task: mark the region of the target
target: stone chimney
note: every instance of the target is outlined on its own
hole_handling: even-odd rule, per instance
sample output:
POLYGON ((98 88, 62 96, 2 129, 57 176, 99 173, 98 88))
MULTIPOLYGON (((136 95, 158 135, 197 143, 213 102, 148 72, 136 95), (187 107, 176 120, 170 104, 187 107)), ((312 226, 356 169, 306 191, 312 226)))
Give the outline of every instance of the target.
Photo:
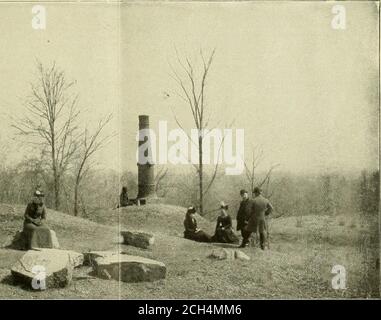
MULTIPOLYGON (((137 199, 146 198, 157 198, 155 190, 156 185, 155 182, 154 163, 149 163, 143 164, 143 159, 139 159, 138 166, 138 192, 137 199)), ((149 129, 149 116, 145 115, 139 115, 139 131, 145 129, 149 129)), ((142 145, 148 141, 148 147, 149 149, 151 144, 149 140, 151 138, 146 136, 144 141, 139 141, 138 146, 142 145)), ((139 154, 140 157, 143 156, 139 154)))

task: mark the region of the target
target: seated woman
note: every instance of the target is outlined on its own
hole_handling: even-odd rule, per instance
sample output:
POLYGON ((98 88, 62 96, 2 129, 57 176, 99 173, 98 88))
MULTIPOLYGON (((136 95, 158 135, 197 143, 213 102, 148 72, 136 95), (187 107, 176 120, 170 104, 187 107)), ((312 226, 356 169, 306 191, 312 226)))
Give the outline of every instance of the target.
POLYGON ((239 241, 238 237, 235 235, 232 229, 232 220, 229 214, 227 213, 228 207, 224 202, 222 202, 220 207, 221 211, 219 216, 218 217, 214 236, 212 237, 212 241, 214 242, 227 243, 238 243, 239 241))
POLYGON ((26 245, 26 249, 39 248, 53 248, 52 236, 49 228, 45 225, 46 217, 46 212, 44 203, 43 199, 44 195, 40 190, 36 190, 33 197, 31 202, 27 206, 24 217, 25 218, 24 223, 23 233, 25 238, 26 245))
POLYGON ((130 203, 128 196, 127 187, 123 185, 122 190, 120 195, 120 199, 119 203, 118 208, 121 207, 125 207, 131 204, 130 203))
POLYGON ((197 227, 197 221, 195 217, 196 209, 193 207, 189 207, 187 211, 186 216, 184 222, 185 231, 184 232, 184 238, 200 242, 210 242, 212 237, 197 227))

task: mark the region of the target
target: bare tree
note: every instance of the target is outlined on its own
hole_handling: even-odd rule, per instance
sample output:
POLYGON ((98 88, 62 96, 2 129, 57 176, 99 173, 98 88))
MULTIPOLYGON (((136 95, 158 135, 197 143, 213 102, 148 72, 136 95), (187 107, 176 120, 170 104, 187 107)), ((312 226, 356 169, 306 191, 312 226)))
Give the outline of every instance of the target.
POLYGON ((270 167, 263 178, 260 180, 258 180, 257 173, 257 169, 263 159, 263 150, 260 146, 252 147, 252 154, 251 163, 244 162, 246 176, 250 186, 250 190, 252 195, 254 194, 254 187, 258 187, 262 188, 264 185, 266 189, 266 195, 269 199, 272 195, 272 191, 270 191, 270 187, 271 175, 274 169, 279 166, 279 164, 275 164, 270 167))
POLYGON ((79 190, 81 181, 86 175, 92 166, 91 159, 94 153, 104 146, 107 141, 113 136, 111 135, 101 136, 102 131, 112 118, 112 114, 110 114, 103 120, 99 121, 98 125, 94 133, 90 134, 86 128, 81 138, 81 145, 78 149, 79 153, 78 158, 78 163, 76 172, 75 176, 74 197, 74 215, 77 216, 78 212, 79 190))
POLYGON ((35 84, 31 84, 31 95, 26 103, 25 117, 14 120, 13 127, 17 129, 19 134, 26 137, 31 138, 28 142, 36 144, 49 154, 49 165, 52 171, 54 195, 54 205, 55 209, 59 209, 60 205, 60 183, 63 176, 67 170, 76 151, 78 146, 77 123, 79 112, 77 109, 77 101, 78 95, 74 95, 70 93, 70 89, 74 84, 74 82, 68 82, 63 71, 59 70, 54 63, 50 68, 46 68, 39 62, 37 63, 38 75, 38 80, 35 84))
MULTIPOLYGON (((205 135, 205 131, 208 127, 209 123, 209 119, 206 115, 207 104, 206 103, 206 87, 208 74, 215 54, 215 48, 206 59, 201 49, 199 53, 201 60, 201 71, 197 72, 197 65, 190 60, 190 58, 181 59, 176 49, 177 62, 181 71, 178 71, 169 63, 172 72, 171 77, 175 80, 179 87, 180 92, 176 92, 176 95, 183 100, 191 112, 193 121, 198 131, 198 139, 197 143, 198 153, 198 164, 193 164, 198 174, 199 202, 200 213, 203 214, 203 200, 206 193, 208 192, 216 177, 218 168, 218 160, 211 178, 205 189, 204 185, 203 146, 205 135)), ((176 116, 174 116, 177 123, 182 130, 183 128, 176 116)), ((188 135, 190 141, 194 141, 188 135)), ((165 97, 170 97, 167 93, 165 97)))
POLYGON ((162 180, 164 179, 168 172, 168 168, 163 167, 159 169, 158 172, 155 177, 155 191, 157 194, 159 190, 161 185, 162 180))

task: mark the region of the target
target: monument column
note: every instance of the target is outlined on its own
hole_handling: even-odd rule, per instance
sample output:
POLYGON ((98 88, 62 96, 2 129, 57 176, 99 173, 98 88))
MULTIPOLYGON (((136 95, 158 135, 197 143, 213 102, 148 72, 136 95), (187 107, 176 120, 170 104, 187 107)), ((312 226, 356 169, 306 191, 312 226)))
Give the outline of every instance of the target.
MULTIPOLYGON (((138 146, 139 148, 142 144, 146 144, 148 147, 145 152, 144 156, 139 153, 138 166, 138 194, 137 199, 145 198, 157 198, 155 190, 156 185, 155 182, 154 163, 144 163, 146 158, 142 159, 145 155, 147 157, 151 147, 150 138, 151 138, 148 134, 143 141, 139 141, 138 146)), ((139 131, 144 129, 149 130, 149 116, 145 115, 139 115, 139 131)))

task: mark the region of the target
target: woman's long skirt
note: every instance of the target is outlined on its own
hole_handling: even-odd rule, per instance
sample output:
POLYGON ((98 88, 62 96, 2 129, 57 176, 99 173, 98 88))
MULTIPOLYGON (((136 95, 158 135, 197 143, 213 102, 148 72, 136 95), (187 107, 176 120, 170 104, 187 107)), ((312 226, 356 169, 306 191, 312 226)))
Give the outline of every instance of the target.
POLYGON ((201 230, 197 232, 184 232, 184 238, 191 240, 193 240, 199 242, 211 242, 211 236, 204 232, 204 231, 201 230))
POLYGON ((25 238, 26 245, 26 249, 39 248, 53 248, 53 245, 52 238, 50 230, 47 226, 43 225, 38 226, 32 223, 24 223, 24 227, 23 231, 25 238))
POLYGON ((231 228, 230 228, 222 230, 223 229, 217 229, 212 239, 213 242, 226 243, 238 243, 239 241, 238 237, 235 234, 231 228))

